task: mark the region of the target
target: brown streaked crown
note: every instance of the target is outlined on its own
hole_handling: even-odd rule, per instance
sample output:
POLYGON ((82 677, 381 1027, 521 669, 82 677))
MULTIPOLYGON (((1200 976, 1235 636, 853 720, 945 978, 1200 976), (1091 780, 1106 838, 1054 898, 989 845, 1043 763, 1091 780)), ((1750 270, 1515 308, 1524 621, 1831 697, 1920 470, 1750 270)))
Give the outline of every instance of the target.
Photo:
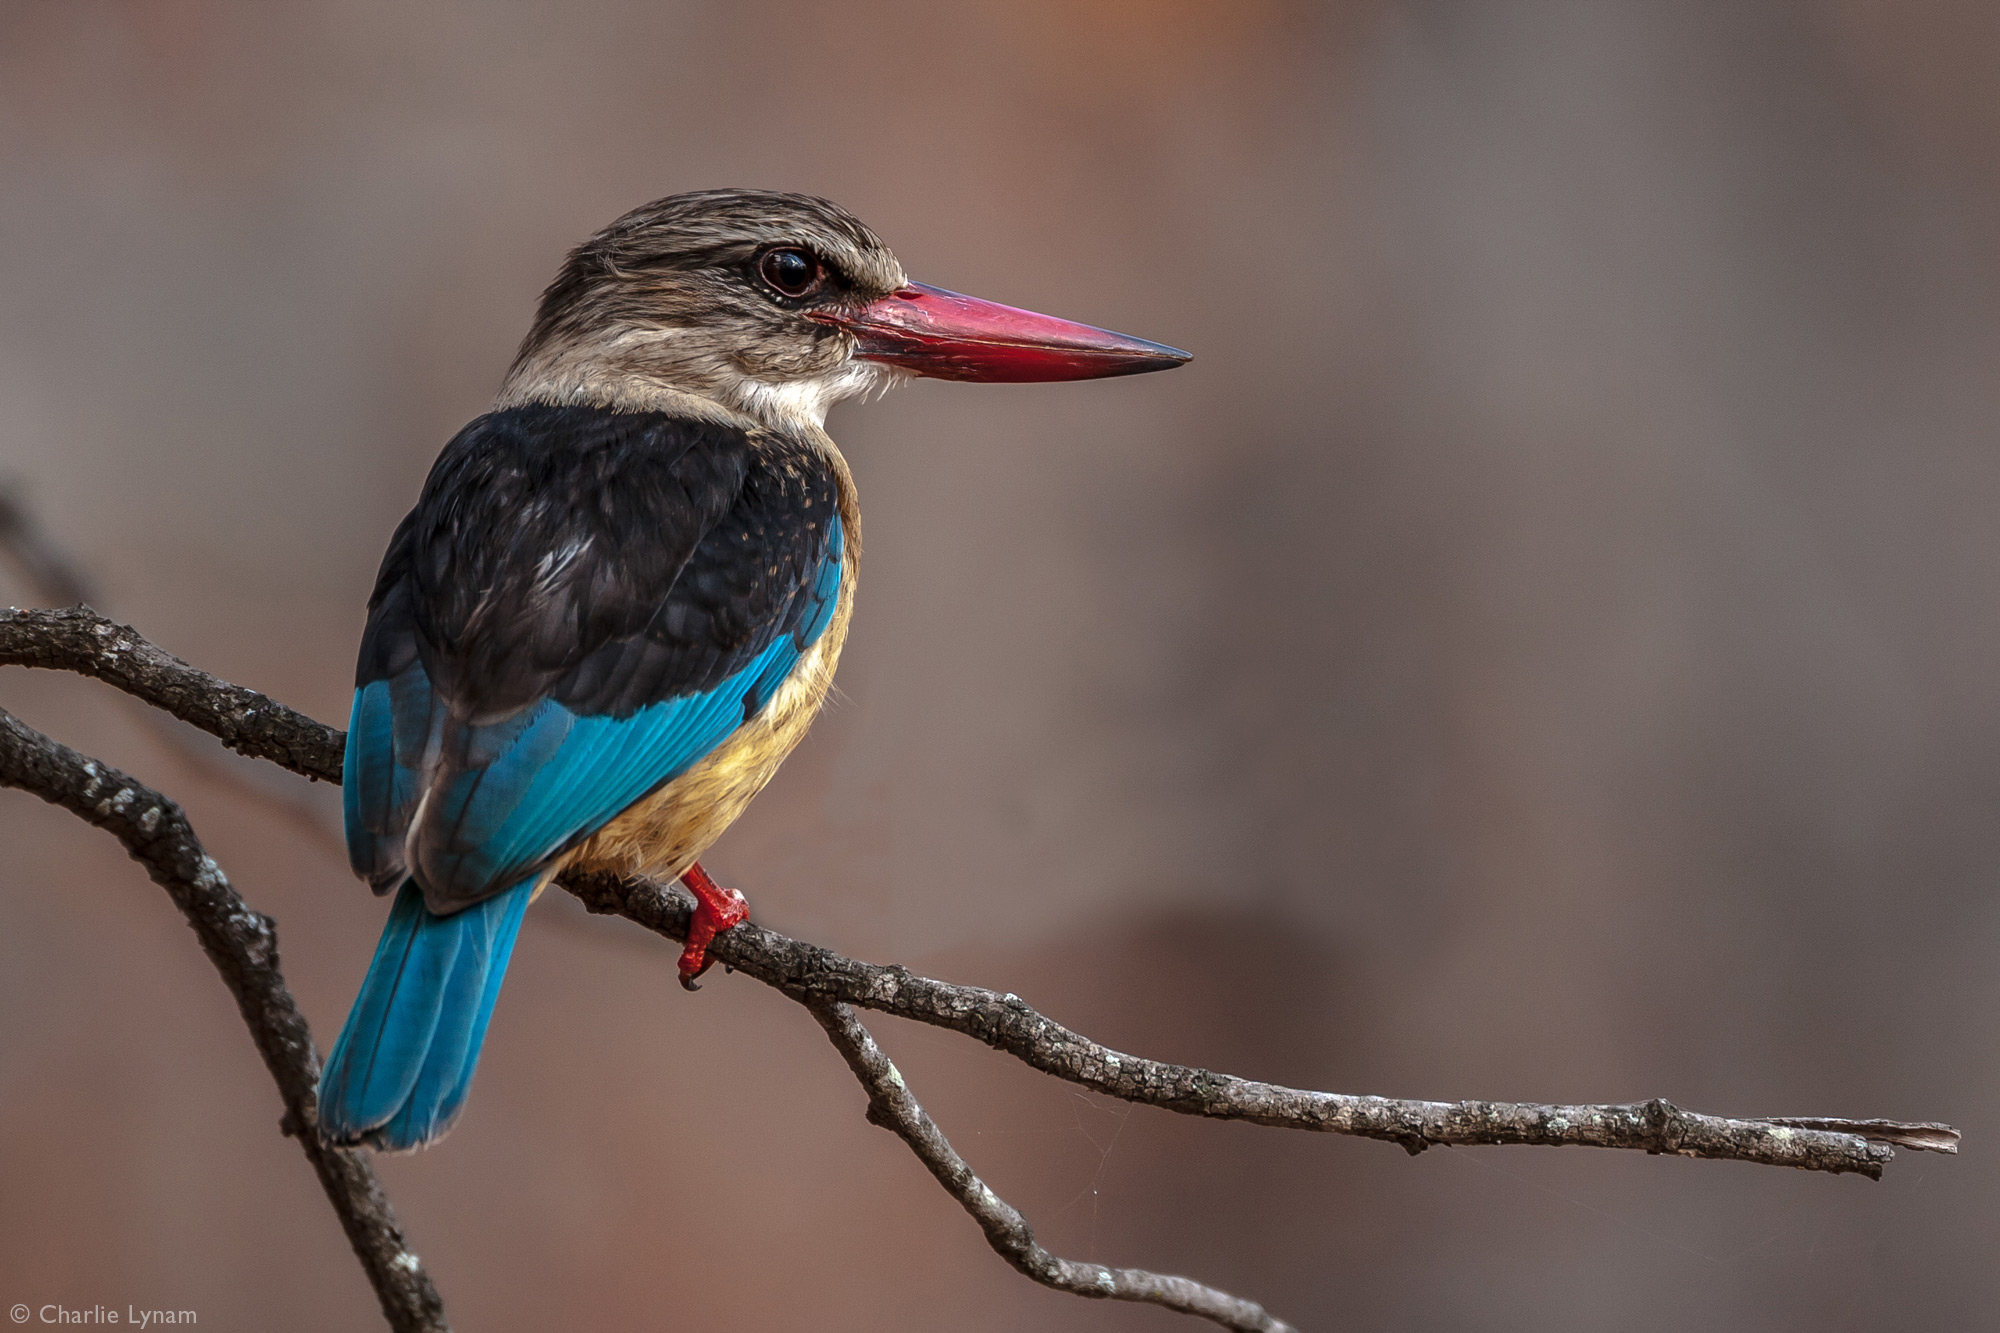
POLYGON ((760 417, 789 395, 811 403, 865 391, 882 375, 850 364, 851 339, 808 314, 861 307, 903 286, 905 274, 885 244, 852 214, 825 199, 791 193, 731 189, 674 194, 631 211, 574 248, 545 292, 501 393, 501 402, 593 402, 613 407, 659 386, 693 393, 760 417), (802 254, 817 274, 809 290, 795 293, 772 280, 792 272, 763 262, 782 251, 802 254))

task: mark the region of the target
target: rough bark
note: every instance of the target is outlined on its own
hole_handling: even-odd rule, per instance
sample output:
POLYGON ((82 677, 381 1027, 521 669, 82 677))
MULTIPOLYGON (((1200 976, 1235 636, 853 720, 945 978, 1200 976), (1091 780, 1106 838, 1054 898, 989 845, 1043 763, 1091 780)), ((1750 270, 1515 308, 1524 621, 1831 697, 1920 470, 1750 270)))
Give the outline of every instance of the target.
MULTIPOLYGON (((919 976, 902 967, 867 964, 746 922, 716 937, 712 957, 806 1005, 868 1092, 870 1120, 897 1133, 979 1224, 996 1252, 1035 1281, 1080 1295, 1160 1304, 1237 1329, 1267 1331, 1287 1328, 1256 1304, 1184 1278, 1060 1259, 1039 1247, 1023 1218, 980 1181, 925 1113, 852 1010, 865 1008, 961 1032, 1057 1078, 1118 1098, 1183 1114, 1387 1140, 1416 1153, 1430 1147, 1514 1144, 1631 1149, 1879 1178, 1895 1147, 1956 1153, 1959 1133, 1942 1124, 1804 1117, 1733 1119, 1688 1112, 1664 1100, 1588 1105, 1406 1100, 1289 1088, 1116 1052, 1049 1019, 1015 996, 919 976)), ((31 731, 0 712, 0 783, 24 787, 116 833, 182 907, 237 998, 287 1102, 287 1124, 313 1160, 396 1329, 444 1327, 436 1295, 406 1247, 365 1160, 317 1146, 312 1098, 317 1071, 308 1033, 279 976, 270 923, 243 905, 166 798, 31 731)), ((79 607, 60 611, 0 610, 0 663, 75 671, 96 677, 216 735, 233 748, 319 780, 340 780, 344 734, 168 655, 131 630, 79 607)), ((681 886, 598 874, 567 874, 557 882, 594 912, 618 915, 677 942, 685 940, 694 904, 681 886)))
POLYGON ((131 629, 80 606, 57 610, 0 609, 0 664, 68 671, 94 677, 213 735, 239 753, 268 761, 314 780, 340 782, 345 734, 279 704, 258 692, 223 681, 160 649, 131 629))
MULTIPOLYGON (((1880 1177, 1896 1146, 1955 1153, 1958 1132, 1940 1124, 1827 1118, 1733 1119, 1688 1112, 1661 1098, 1638 1103, 1567 1105, 1479 1101, 1439 1102, 1301 1090, 1138 1057, 1105 1047, 1042 1015, 1017 996, 921 977, 902 967, 867 964, 746 922, 716 938, 708 951, 716 960, 807 1003, 840 1002, 958 1031, 1058 1078, 1116 1098, 1191 1115, 1387 1140, 1415 1153, 1430 1147, 1516 1144, 1616 1148, 1880 1177)), ((556 881, 594 912, 620 915, 677 942, 684 938, 693 904, 674 886, 604 875, 569 874, 556 881)))
POLYGON ((0 711, 0 784, 29 791, 117 837, 180 910, 231 993, 286 1108, 279 1127, 298 1143, 313 1167, 377 1295, 388 1324, 399 1333, 449 1333, 441 1301, 419 1257, 410 1250, 377 1177, 365 1156, 322 1145, 317 1130, 316 1086, 320 1068, 307 1025, 280 971, 275 922, 248 907, 200 842, 181 809, 169 799, 118 770, 81 755, 0 711))
POLYGON ((959 1156, 907 1087, 906 1081, 845 1003, 814 1001, 806 1005, 869 1095, 867 1120, 898 1135, 939 1183, 980 1225, 991 1247, 1014 1268, 1041 1284, 1079 1296, 1154 1304, 1248 1333, 1297 1333, 1291 1327, 1268 1314, 1260 1305, 1184 1277, 1060 1258, 1041 1247, 1023 1216, 991 1190, 959 1156))

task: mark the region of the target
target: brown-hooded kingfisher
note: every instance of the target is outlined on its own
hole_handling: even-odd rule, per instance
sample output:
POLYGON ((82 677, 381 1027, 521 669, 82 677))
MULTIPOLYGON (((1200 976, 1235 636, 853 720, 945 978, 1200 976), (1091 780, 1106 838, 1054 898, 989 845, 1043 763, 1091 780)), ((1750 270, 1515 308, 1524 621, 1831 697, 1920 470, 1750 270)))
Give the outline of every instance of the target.
POLYGON ((344 818, 352 868, 380 894, 396 893, 384 935, 320 1080, 320 1131, 328 1142, 407 1151, 439 1139, 459 1115, 525 908, 549 879, 570 866, 682 879, 699 902, 679 972, 691 988, 713 936, 747 917, 742 895, 716 885, 696 862, 799 743, 827 692, 853 608, 860 544, 856 490, 823 421, 830 405, 914 376, 980 381, 1066 381, 1167 369, 1189 359, 1175 349, 909 282, 888 248, 852 215, 825 200, 785 193, 725 190, 674 195, 634 210, 575 248, 548 289, 492 408, 449 441, 391 541, 369 602, 345 757, 344 818))

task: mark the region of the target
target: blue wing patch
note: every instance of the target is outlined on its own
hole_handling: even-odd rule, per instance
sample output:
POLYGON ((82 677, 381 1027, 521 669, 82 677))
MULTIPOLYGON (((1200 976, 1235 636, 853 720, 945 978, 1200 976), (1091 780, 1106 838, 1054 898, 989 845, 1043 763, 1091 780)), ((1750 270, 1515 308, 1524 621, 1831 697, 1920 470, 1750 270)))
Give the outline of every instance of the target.
POLYGON ((766 675, 788 673, 801 655, 793 641, 785 636, 716 689, 651 705, 626 718, 580 717, 549 699, 502 723, 448 730, 440 784, 418 832, 416 872, 437 900, 474 899, 552 856, 566 843, 596 831, 651 790, 692 767, 743 723, 747 698, 766 675))

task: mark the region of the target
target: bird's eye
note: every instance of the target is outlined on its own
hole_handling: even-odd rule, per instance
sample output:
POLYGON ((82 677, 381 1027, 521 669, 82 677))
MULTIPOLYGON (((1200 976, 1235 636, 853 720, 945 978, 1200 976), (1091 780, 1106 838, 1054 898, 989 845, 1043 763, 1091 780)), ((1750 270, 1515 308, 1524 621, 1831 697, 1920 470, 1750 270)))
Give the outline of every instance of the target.
POLYGON ((823 277, 822 267, 816 256, 802 249, 782 248, 766 252, 758 262, 758 271, 763 280, 778 293, 788 298, 804 297, 820 285, 823 277))

